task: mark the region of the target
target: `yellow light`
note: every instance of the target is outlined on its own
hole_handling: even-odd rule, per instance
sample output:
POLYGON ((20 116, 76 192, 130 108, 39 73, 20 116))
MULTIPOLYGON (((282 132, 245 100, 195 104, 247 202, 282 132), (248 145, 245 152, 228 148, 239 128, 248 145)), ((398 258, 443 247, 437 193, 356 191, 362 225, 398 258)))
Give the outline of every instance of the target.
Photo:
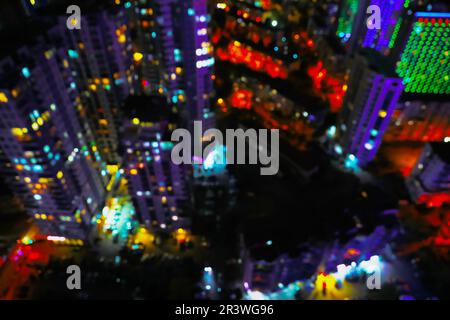
POLYGON ((17 136, 15 137, 19 137, 23 136, 23 132, 21 128, 12 128, 11 131, 12 135, 17 136))
POLYGON ((34 6, 35 4, 35 0, 30 0, 30 4, 34 6))
POLYGON ((31 181, 32 180, 28 177, 25 177, 24 180, 26 183, 30 183, 31 181))
POLYGON ((222 9, 223 10, 227 8, 227 4, 223 3, 217 3, 217 7, 218 9, 222 9))
POLYGON ((62 171, 58 171, 56 176, 59 180, 60 179, 64 176, 63 175, 62 171))
POLYGON ((39 125, 35 122, 33 123, 32 124, 32 129, 36 131, 39 129, 39 125))
POLYGON ((348 89, 348 87, 345 83, 342 88, 342 89, 345 93, 348 89))
POLYGON ((126 41, 126 36, 123 34, 121 34, 118 39, 119 43, 125 43, 126 41))
POLYGON ((96 85, 94 84, 92 84, 89 86, 92 91, 96 91, 96 85))
POLYGON ((143 58, 143 54, 139 52, 135 52, 133 55, 134 60, 137 62, 141 61, 143 58))
POLYGON ((138 118, 134 118, 133 117, 132 122, 134 125, 139 125, 140 121, 138 118))
POLYGON ((130 172, 131 175, 137 175, 137 173, 138 173, 136 169, 131 169, 130 172))
POLYGON ((117 165, 107 165, 107 170, 110 174, 114 174, 119 170, 119 166, 117 165))
POLYGON ((223 98, 219 98, 217 101, 219 105, 222 105, 224 103, 224 99, 223 98))
POLYGON ((78 22, 76 18, 74 18, 71 20, 71 24, 74 26, 76 26, 78 22))
POLYGON ((38 125, 41 126, 45 123, 44 122, 42 118, 40 116, 37 120, 38 125))
POLYGON ((181 74, 182 70, 182 68, 180 67, 176 67, 176 72, 177 74, 181 74))
POLYGON ((6 95, 4 94, 6 93, 0 92, 0 102, 5 103, 9 102, 8 101, 8 99, 6 95))
POLYGON ((161 200, 162 204, 166 204, 167 203, 167 199, 164 195, 161 200))
POLYGON ((385 118, 387 116, 387 112, 385 110, 381 110, 379 111, 379 115, 381 118, 385 118))

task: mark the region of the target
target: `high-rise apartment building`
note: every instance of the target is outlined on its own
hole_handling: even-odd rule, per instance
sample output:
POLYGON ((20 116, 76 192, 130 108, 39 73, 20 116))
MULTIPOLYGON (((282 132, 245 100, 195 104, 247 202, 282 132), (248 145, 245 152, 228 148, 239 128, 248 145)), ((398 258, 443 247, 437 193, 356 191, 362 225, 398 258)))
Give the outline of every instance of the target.
POLYGON ((346 157, 345 165, 349 167, 358 166, 363 166, 373 159, 381 143, 383 135, 389 122, 391 116, 403 91, 404 86, 402 82, 382 59, 378 53, 371 50, 356 56, 350 76, 348 86, 349 89, 345 98, 338 129, 340 133, 340 145, 336 145, 335 151, 339 154, 344 154, 346 157))
POLYGON ((172 230, 182 227, 186 227, 189 223, 189 219, 183 217, 184 207, 187 200, 186 168, 182 165, 175 165, 170 158, 173 145, 170 139, 171 133, 177 126, 177 120, 164 96, 130 96, 126 105, 127 114, 122 127, 122 139, 124 166, 125 175, 128 182, 128 188, 137 212, 142 222, 155 229, 172 230))
POLYGON ((86 239, 91 217, 102 205, 104 194, 99 174, 92 166, 93 156, 87 149, 88 142, 83 135, 76 111, 76 89, 72 84, 72 74, 67 62, 70 57, 65 49, 57 48, 38 38, 35 43, 24 46, 12 52, 0 61, 0 162, 2 175, 14 193, 21 198, 29 214, 34 217, 43 235, 62 236, 67 238, 86 239))

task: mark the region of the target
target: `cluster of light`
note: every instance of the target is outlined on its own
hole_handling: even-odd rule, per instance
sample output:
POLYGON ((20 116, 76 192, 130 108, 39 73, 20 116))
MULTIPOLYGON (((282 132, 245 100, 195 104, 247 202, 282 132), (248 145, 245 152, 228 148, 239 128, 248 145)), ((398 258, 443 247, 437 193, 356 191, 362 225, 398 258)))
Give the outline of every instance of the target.
POLYGON ((194 163, 194 178, 201 177, 207 177, 221 174, 225 171, 226 167, 226 147, 223 145, 216 145, 205 158, 200 165, 194 163))
POLYGON ((371 256, 369 260, 364 260, 359 263, 353 262, 349 266, 342 264, 337 266, 337 272, 332 275, 337 279, 335 280, 343 281, 348 277, 357 274, 362 274, 369 275, 375 272, 381 272, 383 265, 379 256, 375 255, 371 256))
POLYGON ((346 42, 350 39, 352 32, 353 24, 356 19, 356 15, 359 7, 359 0, 344 0, 342 7, 341 14, 338 20, 338 27, 336 33, 338 37, 342 39, 342 42, 346 42))
POLYGON ((227 8, 227 4, 225 3, 217 3, 216 7, 219 9, 224 10, 227 8))
POLYGON ((316 65, 309 67, 307 71, 308 75, 312 78, 313 82, 314 89, 321 92, 325 92, 327 98, 332 112, 338 112, 342 106, 343 102, 343 98, 347 89, 347 85, 343 84, 337 79, 329 75, 327 71, 323 66, 323 62, 319 61, 316 65))
POLYGON ((229 61, 235 64, 244 64, 252 70, 267 73, 270 77, 286 79, 288 75, 287 69, 283 65, 282 61, 273 58, 260 52, 254 50, 250 47, 242 44, 236 41, 228 44, 227 49, 218 48, 216 51, 216 55, 220 60, 229 61))
POLYGON ((415 15, 419 18, 414 25, 407 44, 403 53, 400 61, 397 65, 397 73, 402 77, 406 92, 418 93, 441 94, 450 94, 450 62, 449 58, 450 46, 448 40, 450 29, 450 22, 449 18, 441 18, 446 14, 432 13, 436 17, 430 18, 421 16, 431 16, 431 13, 423 14, 419 13, 415 15))
POLYGON ((355 155, 351 154, 349 154, 346 158, 344 164, 346 168, 356 170, 358 167, 358 160, 355 155))
POLYGON ((119 43, 124 44, 126 41, 126 37, 125 33, 126 29, 126 25, 123 25, 116 29, 116 35, 119 43))
POLYGON ((449 204, 450 202, 450 193, 448 192, 441 192, 437 193, 429 194, 424 194, 420 196, 417 200, 417 203, 422 204, 426 204, 427 208, 440 207, 444 205, 442 204, 449 204))
POLYGON ((239 89, 235 91, 234 91, 230 98, 230 103, 233 108, 244 109, 251 109, 252 105, 253 97, 253 93, 251 90, 245 89, 239 89))
POLYGON ((204 60, 197 61, 196 64, 197 69, 199 69, 213 66, 215 61, 214 58, 211 57, 211 58, 204 60))
POLYGON ((103 227, 104 231, 111 231, 113 235, 118 235, 125 239, 128 236, 129 232, 132 228, 134 212, 133 204, 125 198, 121 197, 119 198, 112 198, 108 201, 107 206, 104 207, 102 211, 102 215, 105 222, 103 227))

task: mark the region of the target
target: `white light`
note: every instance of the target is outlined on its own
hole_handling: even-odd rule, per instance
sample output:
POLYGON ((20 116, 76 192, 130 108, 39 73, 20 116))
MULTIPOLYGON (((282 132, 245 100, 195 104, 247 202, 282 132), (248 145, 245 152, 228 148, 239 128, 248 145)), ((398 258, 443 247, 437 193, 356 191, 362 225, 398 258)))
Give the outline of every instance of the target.
POLYGON ((364 145, 367 150, 372 150, 373 149, 373 145, 370 143, 365 143, 365 145, 364 145))
POLYGON ((271 23, 272 26, 275 27, 279 24, 278 23, 276 20, 273 20, 271 23))
POLYGON ((66 239, 65 237, 55 236, 47 236, 47 240, 50 241, 65 241, 66 239))

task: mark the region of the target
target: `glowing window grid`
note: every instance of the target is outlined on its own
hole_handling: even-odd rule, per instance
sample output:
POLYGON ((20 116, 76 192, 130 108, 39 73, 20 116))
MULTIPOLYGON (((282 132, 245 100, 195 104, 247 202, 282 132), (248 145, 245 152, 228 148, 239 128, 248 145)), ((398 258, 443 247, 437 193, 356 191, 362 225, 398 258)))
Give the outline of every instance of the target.
POLYGON ((450 94, 450 63, 449 59, 450 45, 450 25, 449 14, 445 14, 435 13, 434 16, 429 13, 425 16, 418 12, 415 16, 419 19, 414 23, 407 45, 397 66, 397 73, 402 77, 406 92, 418 93, 441 94, 450 94))

